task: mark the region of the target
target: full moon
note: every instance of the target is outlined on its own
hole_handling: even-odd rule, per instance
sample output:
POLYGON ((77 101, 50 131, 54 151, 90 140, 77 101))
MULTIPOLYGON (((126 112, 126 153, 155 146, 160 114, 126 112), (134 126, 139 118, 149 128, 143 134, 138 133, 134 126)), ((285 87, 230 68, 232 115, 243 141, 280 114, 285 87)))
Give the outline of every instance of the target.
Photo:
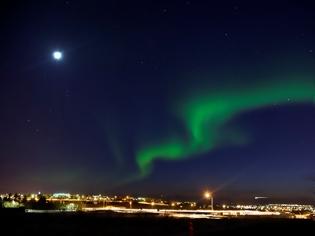
POLYGON ((61 51, 54 51, 52 55, 54 59, 58 61, 62 59, 63 55, 61 51))

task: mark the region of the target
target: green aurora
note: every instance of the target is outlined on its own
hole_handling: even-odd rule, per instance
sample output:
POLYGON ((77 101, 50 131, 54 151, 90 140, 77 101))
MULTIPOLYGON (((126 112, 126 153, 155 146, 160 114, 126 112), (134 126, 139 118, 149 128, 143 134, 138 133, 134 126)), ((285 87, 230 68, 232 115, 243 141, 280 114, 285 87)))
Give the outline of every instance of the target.
POLYGON ((151 173, 154 161, 159 159, 162 160, 178 160, 192 157, 195 155, 207 152, 219 147, 223 139, 231 140, 228 144, 240 144, 242 137, 241 135, 233 135, 222 131, 224 125, 234 117, 240 113, 273 105, 280 105, 294 102, 297 103, 314 102, 315 94, 315 86, 311 78, 304 80, 295 80, 279 82, 274 82, 271 84, 261 84, 243 89, 227 89, 205 95, 192 97, 178 104, 177 116, 182 120, 188 136, 182 139, 175 138, 150 146, 145 147, 138 152, 136 157, 136 161, 140 171, 140 176, 144 177, 151 173))

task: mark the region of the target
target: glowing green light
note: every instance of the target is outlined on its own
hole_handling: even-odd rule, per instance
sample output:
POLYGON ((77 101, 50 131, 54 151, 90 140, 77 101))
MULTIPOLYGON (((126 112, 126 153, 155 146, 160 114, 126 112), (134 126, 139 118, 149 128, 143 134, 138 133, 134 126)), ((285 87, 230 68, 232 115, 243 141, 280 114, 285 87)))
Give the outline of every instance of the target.
MULTIPOLYGON (((180 107, 179 116, 183 121, 189 135, 189 140, 183 141, 178 139, 152 146, 146 147, 138 152, 136 159, 138 165, 142 176, 149 174, 152 168, 153 162, 158 159, 167 160, 174 160, 187 158, 195 154, 206 152, 218 147, 219 142, 222 138, 222 126, 238 114, 247 111, 269 106, 276 103, 278 104, 310 102, 314 101, 315 93, 315 88, 312 80, 304 79, 305 80, 287 81, 280 83, 273 82, 272 84, 258 85, 244 89, 229 89, 204 95, 199 95, 188 99, 178 105, 180 107)), ((232 135, 229 139, 235 144, 239 143, 238 135, 232 135)))

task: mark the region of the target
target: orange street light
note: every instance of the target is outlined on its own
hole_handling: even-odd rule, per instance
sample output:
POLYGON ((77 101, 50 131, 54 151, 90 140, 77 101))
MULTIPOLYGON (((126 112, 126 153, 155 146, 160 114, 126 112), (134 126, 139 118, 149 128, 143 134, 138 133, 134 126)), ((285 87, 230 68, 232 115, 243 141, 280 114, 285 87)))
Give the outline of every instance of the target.
POLYGON ((204 193, 204 198, 211 201, 211 210, 213 210, 213 194, 211 192, 207 191, 204 193))

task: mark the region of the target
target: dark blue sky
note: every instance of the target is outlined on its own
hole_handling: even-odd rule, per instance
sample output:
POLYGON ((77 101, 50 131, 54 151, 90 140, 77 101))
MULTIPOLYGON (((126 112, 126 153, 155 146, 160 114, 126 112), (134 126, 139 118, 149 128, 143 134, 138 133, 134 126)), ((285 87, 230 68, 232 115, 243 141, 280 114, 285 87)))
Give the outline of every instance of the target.
POLYGON ((0 77, 0 192, 29 192, 34 191, 51 192, 122 193, 193 197, 198 198, 204 189, 216 190, 218 198, 224 200, 248 200, 257 195, 268 196, 275 199, 309 201, 314 200, 315 152, 315 107, 312 102, 300 103, 278 104, 244 112, 234 117, 225 126, 241 129, 250 140, 243 145, 224 145, 220 148, 175 161, 156 160, 152 171, 148 176, 132 181, 140 170, 135 160, 139 149, 160 141, 171 135, 186 136, 183 125, 174 112, 174 107, 183 98, 194 96, 200 91, 219 91, 227 87, 237 90, 250 84, 256 86, 262 82, 271 84, 280 80, 284 85, 288 76, 296 80, 314 77, 315 5, 309 1, 200 1, 196 0, 154 1, 0 1, 0 36, 1 40, 0 77), (64 59, 58 63, 52 59, 52 52, 58 49, 64 52, 64 59))

